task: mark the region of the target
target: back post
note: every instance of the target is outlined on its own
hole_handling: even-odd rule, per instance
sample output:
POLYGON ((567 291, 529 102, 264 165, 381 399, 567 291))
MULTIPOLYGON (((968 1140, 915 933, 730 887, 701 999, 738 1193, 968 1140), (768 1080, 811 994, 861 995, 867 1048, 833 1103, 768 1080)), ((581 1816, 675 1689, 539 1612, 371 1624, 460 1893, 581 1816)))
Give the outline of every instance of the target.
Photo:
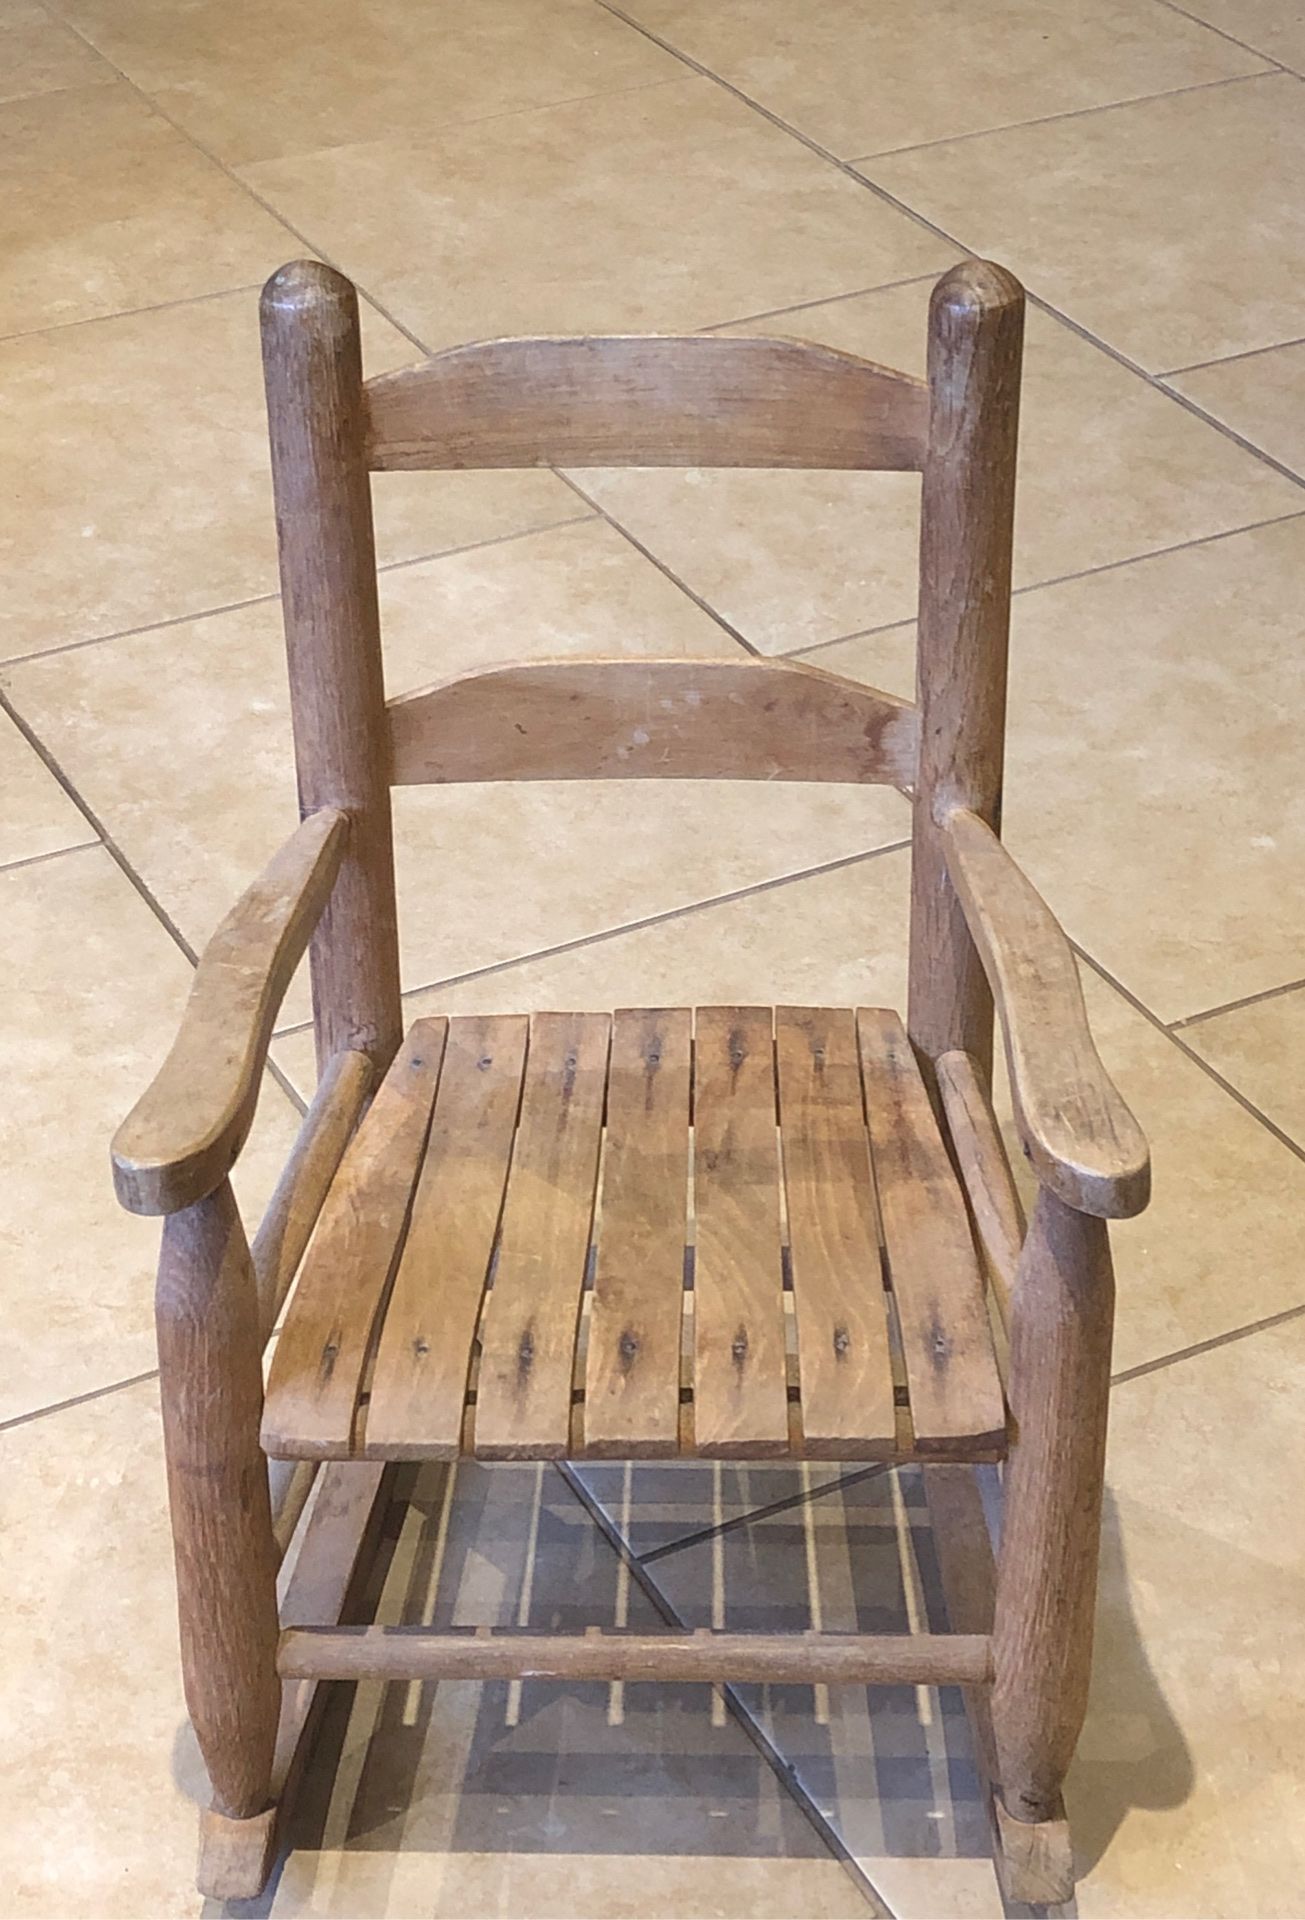
POLYGON ((320 262, 296 262, 278 271, 264 287, 260 311, 290 693, 301 814, 332 806, 348 813, 350 834, 333 893, 313 940, 310 957, 319 1073, 341 1048, 364 1051, 383 1072, 401 1041, 401 1020, 391 801, 370 479, 364 445, 364 402, 358 305, 352 283, 320 262))
POLYGON ((1009 272, 984 260, 960 263, 934 288, 929 313, 928 376, 930 403, 928 446, 923 470, 917 692, 920 721, 920 752, 914 807, 908 1027, 926 1072, 945 1050, 963 1049, 992 1077, 993 997, 946 869, 938 824, 953 807, 971 808, 999 833, 1001 823, 1015 470, 1024 314, 1024 290, 1009 272))

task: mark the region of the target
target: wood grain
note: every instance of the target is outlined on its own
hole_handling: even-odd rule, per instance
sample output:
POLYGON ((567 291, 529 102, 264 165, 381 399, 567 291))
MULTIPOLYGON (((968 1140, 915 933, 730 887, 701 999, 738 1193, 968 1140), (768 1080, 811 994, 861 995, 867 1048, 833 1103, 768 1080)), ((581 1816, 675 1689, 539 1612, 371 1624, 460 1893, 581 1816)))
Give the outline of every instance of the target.
POLYGON ((394 1269, 427 1136, 445 1041, 445 1019, 417 1020, 351 1142, 327 1198, 302 1271, 294 1303, 273 1354, 263 1418, 262 1443, 268 1455, 313 1458, 347 1457, 353 1449, 355 1413, 373 1333, 394 1269))
POLYGON ((1055 918, 998 839, 977 815, 958 808, 945 817, 942 842, 949 872, 998 1003, 1017 1127, 1025 1150, 1041 1182, 1072 1208, 1107 1218, 1129 1217, 1145 1208, 1150 1195, 1150 1162, 1146 1139, 1101 1062, 1090 1032, 1075 956, 1055 918))
POLYGON ((1005 1409, 984 1299, 984 1283, 959 1187, 943 1146, 910 1041, 896 1013, 862 1008, 857 1015, 862 1075, 886 1254, 901 1339, 917 1447, 924 1454, 962 1436, 993 1442, 1005 1432, 1005 1409))
POLYGON ((694 1202, 696 1219, 694 1353, 694 1419, 698 1453, 730 1458, 784 1452, 788 1444, 773 1026, 771 1009, 706 1007, 696 1012, 694 1080, 694 1202))
POLYGON ((650 1457, 678 1452, 681 1344, 687 1228, 692 1020, 687 1010, 620 1010, 614 1015, 607 1103, 607 1129, 585 1387, 584 1445, 589 1454, 650 1457))
POLYGON ((370 480, 364 448, 364 408, 358 302, 352 283, 320 261, 298 261, 278 270, 263 289, 260 313, 288 673, 301 812, 336 806, 348 814, 352 829, 336 888, 311 947, 311 970, 319 1072, 342 1049, 365 1051, 383 1073, 402 1038, 391 806, 370 480))
POLYGON ((258 1816, 268 1804, 280 1699, 276 1668, 277 1631, 276 1565, 266 1467, 257 1442, 262 1386, 257 1292, 252 1264, 229 1181, 192 1206, 170 1215, 164 1226, 155 1298, 164 1445, 176 1573, 181 1657, 187 1706, 211 1781, 215 1810, 235 1820, 258 1816))
POLYGON ((363 1452, 366 1457, 456 1458, 461 1447, 464 1406, 476 1333, 501 1215, 522 1091, 529 1023, 525 1015, 452 1018, 436 1100, 407 1235, 380 1337, 363 1427, 363 1452))
POLYGON ((824 1682, 849 1685, 983 1683, 990 1675, 990 1652, 987 1637, 942 1634, 876 1635, 816 1633, 771 1634, 700 1631, 647 1635, 595 1631, 582 1635, 532 1634, 480 1629, 461 1632, 432 1632, 420 1627, 377 1627, 290 1631, 281 1636, 280 1670, 287 1678, 314 1675, 335 1679, 487 1679, 504 1677, 760 1683, 824 1682))
POLYGON ((978 1240, 988 1265, 989 1277, 1004 1328, 1009 1332, 1011 1298, 1025 1231, 1025 1216, 998 1127, 979 1069, 971 1057, 957 1050, 942 1055, 935 1064, 938 1089, 955 1157, 978 1240))
POLYGON ((421 365, 376 377, 367 386, 367 456, 373 468, 413 470, 547 466, 736 467, 919 469, 924 456, 929 399, 923 382, 830 348, 788 339, 650 335, 496 340, 448 349, 421 365))
POLYGON ((498 1262, 485 1317, 475 1416, 475 1453, 482 1458, 561 1458, 568 1452, 575 1350, 596 1187, 610 1030, 608 1015, 545 1013, 532 1016, 519 1125, 504 1207, 498 1262))
POLYGON ((327 901, 343 857, 348 824, 340 811, 325 809, 307 818, 217 928, 200 958, 177 1036, 154 1080, 116 1132, 111 1150, 115 1192, 124 1209, 139 1214, 168 1214, 189 1206, 213 1191, 230 1172, 252 1124, 274 1020, 290 980, 327 901))
POLYGON ((676 658, 532 661, 482 669, 397 699, 389 705, 390 776, 395 785, 531 779, 743 779, 910 785, 916 775, 916 710, 895 697, 807 665, 789 662, 676 658))
POLYGON ((879 1229, 858 1060, 855 1016, 848 1010, 777 1008, 776 1013, 777 1084, 804 1433, 809 1444, 834 1448, 853 1447, 862 1458, 870 1446, 891 1452, 896 1438, 896 1416, 879 1229))
POLYGON ((372 1062, 366 1054, 343 1052, 330 1062, 306 1115, 288 1161, 253 1240, 251 1251, 258 1282, 261 1327, 265 1341, 273 1330, 374 1077, 372 1062))
POLYGON ((954 267, 935 286, 929 308, 928 382, 930 391, 929 445, 922 486, 917 685, 921 745, 914 799, 908 1026, 926 1067, 945 1050, 965 1049, 991 1074, 993 1001, 949 877, 940 840, 939 820, 950 806, 970 807, 999 830, 1002 798, 1014 496, 1024 316, 1024 292, 1012 275, 989 262, 971 259, 954 267))
POLYGON ((1083 1722, 1088 1697, 1103 1484, 1115 1283, 1104 1222, 1069 1208, 1045 1187, 1039 1194, 1023 1250, 1013 1303, 1009 1386, 1013 1427, 1010 1456, 1004 1478, 1004 1509, 993 1635, 995 1677, 991 1702, 1001 1799, 1014 1821, 1029 1823, 1058 1818, 1062 1784, 1083 1722))

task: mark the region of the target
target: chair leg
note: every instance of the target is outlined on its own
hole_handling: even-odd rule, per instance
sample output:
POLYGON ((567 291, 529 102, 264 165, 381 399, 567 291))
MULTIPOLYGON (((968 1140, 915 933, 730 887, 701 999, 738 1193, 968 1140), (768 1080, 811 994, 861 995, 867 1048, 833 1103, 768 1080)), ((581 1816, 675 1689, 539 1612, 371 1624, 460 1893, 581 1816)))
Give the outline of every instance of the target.
POLYGON ((1010 1894, 1036 1902, 1069 1898, 1074 1880, 1059 1794, 1085 1715, 1089 1682, 1104 1467, 1114 1284, 1105 1222, 1078 1213, 1044 1190, 1038 1199, 1021 1257, 1013 1303, 1009 1390, 1014 1430, 1004 1481, 1004 1509, 993 1636, 994 1670, 991 1709, 1000 1797, 997 1825, 1010 1894))
MULTIPOLYGON (((259 1445, 262 1381, 256 1284, 249 1251, 229 1184, 165 1222, 159 1268, 156 1307, 165 1449, 176 1568, 181 1652, 186 1701, 214 1792, 209 1819, 258 1822, 271 1833, 267 1816, 281 1695, 276 1666, 278 1631, 275 1554, 265 1459, 259 1445)), ((231 1893, 235 1887, 201 1887, 201 1891, 231 1893)))

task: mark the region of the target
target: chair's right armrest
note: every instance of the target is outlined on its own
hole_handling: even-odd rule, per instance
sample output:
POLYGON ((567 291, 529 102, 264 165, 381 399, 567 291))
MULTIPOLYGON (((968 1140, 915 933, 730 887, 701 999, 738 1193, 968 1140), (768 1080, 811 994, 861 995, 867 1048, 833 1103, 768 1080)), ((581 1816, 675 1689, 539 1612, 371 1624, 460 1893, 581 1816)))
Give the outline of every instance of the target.
POLYGON ((202 1200, 226 1178, 249 1132, 277 1010, 327 901, 343 855, 349 820, 341 811, 325 809, 309 816, 217 928, 200 959, 178 1034, 154 1080, 117 1131, 112 1146, 114 1184, 119 1201, 128 1211, 148 1215, 171 1214, 202 1200))
POLYGON ((1150 1194, 1150 1161, 1146 1139, 1099 1057, 1091 1034, 1073 950, 1047 905, 985 822, 972 812, 955 808, 941 821, 946 865, 994 996, 1004 1038, 1015 1116, 1023 1147, 1043 1186, 1077 1212, 1109 1218, 1130 1217, 1145 1208, 1150 1194))

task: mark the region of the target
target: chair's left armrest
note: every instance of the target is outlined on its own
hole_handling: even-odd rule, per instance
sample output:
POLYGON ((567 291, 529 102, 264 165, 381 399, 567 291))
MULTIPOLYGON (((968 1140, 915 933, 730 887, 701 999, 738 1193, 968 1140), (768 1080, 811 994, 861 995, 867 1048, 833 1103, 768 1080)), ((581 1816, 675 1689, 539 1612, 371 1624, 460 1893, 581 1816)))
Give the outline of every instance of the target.
POLYGON ((1091 1036, 1075 956, 1057 920, 997 837, 973 812, 955 808, 941 822, 948 871, 993 992, 1003 1032, 1015 1116, 1023 1147, 1041 1183, 1078 1212, 1109 1218, 1133 1216, 1146 1206, 1150 1192, 1150 1159, 1145 1136, 1105 1070, 1091 1036))
POLYGON ((116 1195, 127 1211, 149 1215, 174 1213, 207 1196, 227 1177, 251 1126, 276 1012, 329 896, 343 854, 348 822, 346 814, 327 808, 308 817, 218 927, 201 955, 177 1037, 151 1085, 119 1128, 111 1146, 116 1195))

